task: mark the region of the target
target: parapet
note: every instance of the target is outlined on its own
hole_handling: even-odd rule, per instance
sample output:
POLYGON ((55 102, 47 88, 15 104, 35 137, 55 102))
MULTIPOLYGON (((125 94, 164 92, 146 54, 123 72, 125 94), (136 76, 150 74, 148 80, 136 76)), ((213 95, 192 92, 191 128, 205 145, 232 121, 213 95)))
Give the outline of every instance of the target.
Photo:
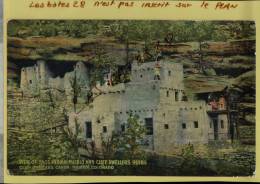
POLYGON ((96 95, 101 94, 117 93, 125 92, 125 84, 123 83, 119 83, 121 84, 118 84, 114 86, 103 86, 97 85, 92 89, 92 93, 96 95))
POLYGON ((132 66, 132 70, 151 70, 149 69, 154 70, 152 69, 156 66, 157 62, 159 64, 161 68, 170 68, 168 67, 172 68, 173 67, 177 69, 177 70, 182 69, 183 69, 183 65, 180 63, 175 63, 174 61, 170 61, 162 60, 160 61, 154 61, 142 63, 140 64, 136 62, 133 62, 132 66))

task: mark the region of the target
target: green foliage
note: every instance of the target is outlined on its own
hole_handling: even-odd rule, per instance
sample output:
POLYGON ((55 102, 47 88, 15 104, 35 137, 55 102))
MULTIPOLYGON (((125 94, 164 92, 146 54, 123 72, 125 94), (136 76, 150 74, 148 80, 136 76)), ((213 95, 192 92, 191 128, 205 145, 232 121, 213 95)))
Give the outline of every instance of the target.
POLYGON ((73 76, 70 80, 70 83, 72 90, 71 89, 72 95, 72 102, 74 106, 74 112, 76 112, 76 106, 78 102, 78 98, 81 92, 81 90, 82 86, 79 83, 77 79, 77 76, 76 71, 74 71, 73 76))
POLYGON ((194 37, 200 42, 208 40, 211 40, 212 38, 212 33, 214 29, 214 24, 211 23, 213 22, 204 21, 200 21, 202 22, 195 22, 193 25, 194 37))
POLYGON ((112 73, 116 72, 117 66, 116 62, 116 58, 112 55, 108 53, 105 53, 104 48, 103 48, 100 46, 96 45, 94 49, 95 54, 91 61, 93 64, 94 65, 92 70, 91 71, 91 80, 90 84, 92 88, 94 86, 96 85, 96 81, 100 81, 102 85, 104 82, 104 71, 107 72, 108 72, 109 69, 112 73))
POLYGON ((143 41, 147 43, 153 40, 158 40, 163 41, 170 34, 173 36, 170 42, 204 41, 214 40, 212 41, 223 41, 230 39, 252 38, 255 34, 255 27, 253 22, 247 21, 163 21, 139 20, 137 21, 131 20, 60 20, 13 20, 8 23, 8 36, 15 36, 24 38, 30 36, 43 36, 47 37, 54 36, 65 36, 78 38, 93 37, 97 36, 112 37, 116 38, 119 42, 127 43, 130 41, 143 41))
POLYGON ((134 115, 130 115, 127 122, 125 132, 113 133, 111 137, 108 139, 103 138, 103 151, 104 155, 110 158, 123 159, 143 159, 145 156, 145 154, 141 147, 141 143, 144 138, 145 134, 145 129, 144 127, 139 120, 138 116, 134 115))
POLYGON ((120 152, 121 152, 123 157, 132 159, 141 158, 144 156, 144 153, 141 148, 141 142, 144 138, 145 134, 145 129, 144 127, 139 120, 138 116, 134 115, 136 116, 131 115, 128 119, 125 132, 122 133, 118 138, 118 142, 117 147, 120 152))
POLYGON ((196 173, 198 171, 199 163, 199 158, 196 154, 195 156, 194 146, 192 144, 188 144, 185 148, 182 149, 181 157, 183 158, 183 161, 181 165, 181 171, 182 171, 184 175, 190 173, 196 173))
MULTIPOLYGON (((20 162, 23 160, 30 161, 34 160, 39 162, 46 160, 53 160, 57 159, 60 160, 64 160, 79 159, 78 155, 75 151, 72 144, 68 139, 65 134, 61 133, 59 134, 41 133, 37 132, 19 131, 8 131, 8 168, 11 174, 25 174, 41 172, 48 172, 48 169, 42 169, 38 171, 33 168, 33 166, 41 165, 39 163, 22 165, 20 162), (25 167, 19 167, 20 166, 27 166, 25 167)), ((55 170, 55 169, 50 171, 54 174, 56 172, 62 173, 64 170, 55 170)), ((48 166, 52 166, 50 163, 48 166)))

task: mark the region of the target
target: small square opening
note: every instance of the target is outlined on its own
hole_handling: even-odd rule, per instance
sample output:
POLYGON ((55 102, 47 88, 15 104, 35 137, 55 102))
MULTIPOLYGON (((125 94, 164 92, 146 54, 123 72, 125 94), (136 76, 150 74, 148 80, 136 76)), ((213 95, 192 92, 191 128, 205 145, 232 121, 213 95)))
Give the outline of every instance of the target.
POLYGON ((106 133, 107 131, 107 126, 103 126, 103 133, 106 133))
POLYGON ((125 125, 123 123, 121 126, 121 132, 125 132, 125 125))

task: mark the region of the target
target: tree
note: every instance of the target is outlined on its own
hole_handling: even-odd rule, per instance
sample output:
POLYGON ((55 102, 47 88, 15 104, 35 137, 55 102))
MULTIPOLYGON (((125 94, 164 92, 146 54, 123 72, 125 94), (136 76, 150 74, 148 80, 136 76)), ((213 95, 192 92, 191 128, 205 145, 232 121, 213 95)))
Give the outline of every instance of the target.
POLYGON ((123 159, 129 159, 131 160, 136 159, 140 159, 145 157, 145 154, 142 148, 142 143, 145 137, 145 132, 146 132, 145 128, 139 120, 139 117, 136 115, 130 115, 125 126, 125 131, 118 132, 114 132, 111 137, 107 139, 103 138, 102 142, 103 150, 103 154, 106 158, 123 159))
POLYGON ((130 156, 130 160, 138 158, 142 158, 144 155, 144 153, 142 149, 141 148, 141 143, 144 139, 145 133, 146 132, 145 128, 141 123, 139 120, 139 117, 136 115, 130 115, 130 116, 127 121, 126 130, 126 131, 122 133, 122 134, 118 139, 118 150, 122 151, 124 159, 125 158, 129 158, 130 156))
POLYGON ((196 39, 199 43, 199 53, 200 57, 199 64, 200 70, 203 70, 203 59, 204 53, 203 48, 206 48, 207 46, 207 44, 203 42, 211 40, 212 38, 213 27, 212 22, 200 21, 202 22, 195 22, 193 26, 194 34, 196 39))

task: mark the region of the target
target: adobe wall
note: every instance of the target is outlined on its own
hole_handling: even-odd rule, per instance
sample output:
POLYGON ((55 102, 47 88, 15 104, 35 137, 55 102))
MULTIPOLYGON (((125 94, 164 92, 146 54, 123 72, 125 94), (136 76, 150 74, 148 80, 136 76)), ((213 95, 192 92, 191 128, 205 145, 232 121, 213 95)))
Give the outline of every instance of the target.
POLYGON ((74 131, 75 134, 75 123, 76 121, 79 125, 80 129, 79 133, 78 138, 82 140, 86 140, 87 142, 94 141, 95 141, 95 145, 97 149, 101 149, 102 145, 102 140, 105 141, 109 141, 112 135, 112 131, 113 133, 116 128, 115 125, 116 120, 115 119, 115 113, 113 112, 104 112, 101 114, 97 114, 95 113, 93 108, 88 108, 83 110, 80 114, 70 113, 69 118, 69 125, 70 129, 74 131), (91 122, 92 130, 92 138, 87 138, 87 131, 86 122, 91 122))
POLYGON ((218 131, 219 135, 218 136, 219 140, 226 140, 230 138, 228 136, 229 128, 228 118, 226 114, 219 114, 218 117, 218 131))
POLYGON ((52 73, 49 70, 47 66, 45 61, 38 61, 36 62, 38 63, 33 66, 29 67, 25 67, 21 69, 21 76, 20 87, 24 93, 25 92, 27 94, 31 94, 31 95, 40 93, 40 89, 42 89, 48 87, 48 82, 50 77, 51 78, 52 77, 52 73))
POLYGON ((205 106, 205 102, 201 101, 192 101, 188 102, 177 102, 173 105, 169 105, 161 104, 158 109, 159 109, 155 116, 155 133, 154 137, 155 143, 155 152, 165 152, 169 153, 175 150, 172 150, 173 146, 178 145, 191 143, 194 144, 201 144, 208 143, 209 118, 206 112, 205 106), (195 128, 194 124, 195 120, 198 124, 198 128, 195 128), (168 126, 167 130, 165 126, 168 126))
POLYGON ((213 134, 217 134, 217 140, 226 140, 230 139, 229 134, 229 126, 230 126, 228 121, 228 117, 226 113, 220 113, 213 116, 209 116, 209 120, 210 126, 208 133, 209 131, 209 140, 215 140, 215 135, 213 134), (217 125, 214 126, 214 120, 216 121, 217 125), (217 128, 217 130, 214 129, 217 128))
POLYGON ((203 144, 204 143, 208 143, 208 133, 210 125, 209 123, 210 121, 206 111, 206 103, 203 101, 192 101, 188 102, 184 102, 180 105, 179 116, 180 123, 185 123, 186 125, 186 130, 181 127, 179 129, 184 131, 179 131, 177 135, 177 144, 181 144, 194 143, 194 144, 199 143, 203 144), (198 128, 195 127, 195 122, 198 122, 198 128))
MULTIPOLYGON (((93 110, 91 114, 92 119, 93 131, 93 137, 95 140, 96 146, 101 147, 101 137, 105 138, 105 139, 112 135, 113 131, 121 131, 121 125, 126 124, 129 117, 131 113, 139 116, 141 118, 139 120, 144 123, 144 118, 152 118, 154 114, 158 109, 156 108, 159 101, 159 83, 156 81, 151 81, 147 83, 133 83, 121 84, 114 86, 98 86, 98 90, 96 89, 93 91, 95 95, 93 103, 93 110), (108 131, 105 134, 103 131, 104 125, 108 131)), ((148 145, 144 147, 148 148, 153 149, 153 143, 152 136, 147 136, 146 139, 148 145)), ((84 113, 80 113, 84 120, 84 116, 88 117, 91 115, 85 115, 84 113)))
POLYGON ((184 90, 184 86, 183 79, 184 78, 183 73, 183 65, 179 64, 180 63, 167 62, 163 62, 162 64, 161 75, 162 81, 163 79, 162 87, 167 87, 165 86, 172 88, 180 90, 184 90))
POLYGON ((55 77, 57 78, 50 78, 49 81, 49 87, 55 89, 60 90, 64 90, 64 79, 59 77, 55 77))
MULTIPOLYGON (((106 86, 98 87, 100 94, 95 94, 97 95, 94 100, 93 104, 94 108, 94 112, 98 114, 102 114, 104 112, 124 112, 145 109, 155 108, 159 102, 159 81, 148 81, 145 83, 132 82, 125 84, 121 84, 114 86, 106 86)), ((93 91, 98 93, 98 90, 93 91)))
POLYGON ((64 75, 63 84, 64 85, 63 88, 65 90, 65 94, 67 98, 67 100, 71 101, 73 97, 73 90, 72 86, 74 78, 76 77, 76 80, 77 84, 80 88, 80 92, 78 100, 78 103, 84 103, 86 102, 88 93, 90 89, 89 84, 90 82, 88 69, 86 67, 83 62, 79 62, 74 66, 74 70, 70 72, 68 72, 64 75))
POLYGON ((70 100, 72 99, 72 89, 71 85, 73 80, 75 76, 74 76, 76 73, 76 77, 78 84, 81 88, 79 103, 84 103, 86 100, 89 90, 89 84, 90 80, 89 77, 89 73, 84 63, 80 62, 79 62, 75 65, 74 70, 65 74, 64 78, 60 78, 60 77, 53 78, 53 75, 48 68, 48 67, 45 61, 38 61, 34 66, 30 67, 26 67, 22 68, 21 73, 21 81, 20 86, 22 90, 23 91, 28 94, 34 94, 39 93, 41 89, 51 88, 61 90, 65 90, 65 96, 67 96, 67 99, 70 100))
MULTIPOLYGON (((183 90, 184 87, 183 82, 183 67, 181 64, 165 61, 161 61, 160 63, 159 61, 160 80, 158 81, 162 82, 162 86, 165 87, 169 87, 183 90)), ((145 82, 154 80, 154 78, 155 74, 154 69, 156 65, 156 62, 149 62, 141 64, 137 64, 135 61, 132 65, 131 77, 131 81, 134 82, 145 82)))
MULTIPOLYGON (((181 64, 165 62, 161 64, 161 80, 154 80, 154 74, 153 69, 155 62, 151 62, 138 65, 135 62, 132 67, 132 81, 128 83, 121 83, 114 86, 103 86, 97 85, 92 91, 94 95, 94 100, 92 104, 93 108, 91 112, 84 112, 80 113, 80 122, 85 126, 85 121, 92 121, 93 137, 97 147, 101 148, 102 138, 106 139, 110 137, 113 131, 119 132, 122 131, 122 126, 126 125, 128 119, 131 113, 139 116, 139 120, 145 127, 145 118, 153 118, 153 135, 146 135, 143 145, 144 149, 152 150, 158 153, 170 153, 174 152, 174 147, 180 145, 191 143, 192 144, 204 144, 208 143, 212 129, 210 125, 211 120, 207 113, 207 107, 205 101, 183 101, 184 90, 183 83, 183 68, 181 64)), ((228 119, 224 113, 219 118, 225 122, 228 119)), ((226 125, 218 133, 226 132, 226 125)))
POLYGON ((166 153, 168 152, 169 153, 173 151, 172 149, 175 144, 176 146, 176 139, 177 135, 176 135, 179 130, 179 125, 178 127, 179 122, 178 115, 178 111, 176 110, 168 110, 164 107, 162 110, 160 106, 160 111, 156 112, 154 119, 155 123, 154 124, 154 151, 158 153, 162 153, 162 152, 166 153), (168 129, 165 128, 166 123, 168 125, 168 129))
MULTIPOLYGON (((130 112, 124 113, 126 112, 116 113, 115 116, 115 131, 120 132, 122 132, 122 126, 124 126, 126 130, 127 129, 126 124, 127 126, 127 121, 130 117, 130 115, 132 112, 132 115, 137 115, 138 117, 138 121, 140 124, 140 125, 145 127, 145 118, 154 118, 154 115, 158 109, 146 107, 147 108, 141 109, 141 108, 133 110, 131 113, 130 112)), ((154 150, 154 140, 152 135, 144 135, 144 139, 142 143, 141 144, 143 148, 144 149, 154 150)))
POLYGON ((106 112, 99 116, 95 116, 92 118, 93 134, 93 139, 95 140, 95 144, 98 149, 100 149, 102 146, 102 141, 104 141, 106 142, 111 140, 112 133, 115 131, 115 113, 113 112, 106 112))
POLYGON ((155 108, 159 102, 160 98, 159 89, 160 82, 158 81, 146 81, 148 82, 144 83, 131 82, 127 84, 126 85, 126 90, 124 98, 124 102, 126 107, 126 110, 131 110, 148 109, 155 108))
POLYGON ((149 81, 154 80, 154 69, 155 63, 153 62, 145 63, 141 64, 137 64, 135 61, 132 65, 131 77, 131 81, 136 82, 149 81))
POLYGON ((48 87, 49 83, 49 79, 54 76, 53 75, 50 71, 45 61, 39 60, 41 61, 37 61, 38 77, 38 82, 39 82, 41 87, 40 88, 40 89, 46 87, 48 87))
POLYGON ((21 69, 21 77, 20 88, 23 90, 21 91, 35 93, 37 92, 39 87, 38 76, 39 76, 38 69, 36 65, 35 65, 31 67, 25 67, 21 69))
POLYGON ((124 97, 124 93, 122 92, 118 93, 116 92, 107 92, 106 94, 102 94, 98 96, 94 97, 93 106, 94 110, 94 114, 97 115, 102 115, 103 113, 112 112, 118 112, 123 110, 124 109, 125 109, 124 97))
POLYGON ((177 89, 173 88, 165 87, 160 87, 160 103, 171 105, 169 104, 175 104, 177 102, 183 101, 184 91, 184 90, 177 89))
POLYGON ((92 118, 93 109, 91 109, 87 108, 79 114, 76 114, 73 112, 69 114, 69 127, 75 134, 76 126, 76 121, 79 125, 80 129, 78 137, 79 139, 86 140, 86 129, 85 122, 89 121, 92 122, 92 118))

